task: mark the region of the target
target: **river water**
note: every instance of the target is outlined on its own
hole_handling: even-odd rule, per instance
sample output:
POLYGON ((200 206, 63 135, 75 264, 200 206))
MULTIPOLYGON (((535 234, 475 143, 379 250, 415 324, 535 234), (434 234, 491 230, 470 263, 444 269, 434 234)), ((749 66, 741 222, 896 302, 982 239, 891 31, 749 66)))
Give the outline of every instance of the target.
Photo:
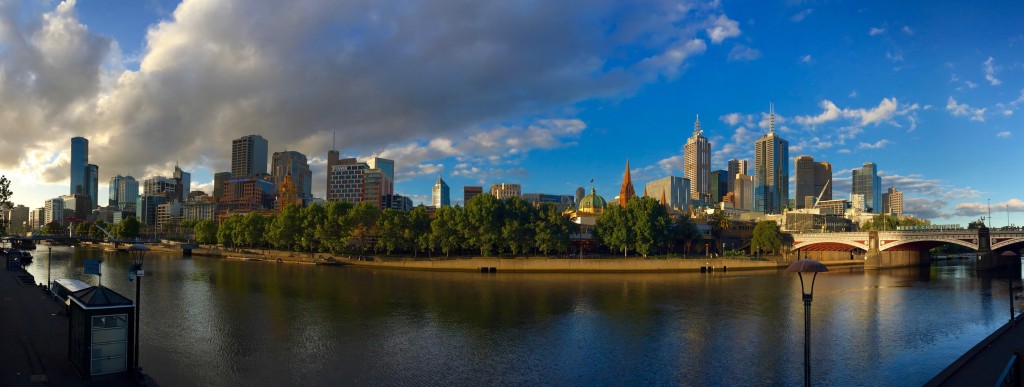
MULTIPOLYGON (((721 273, 611 274, 548 274, 423 272, 268 263, 148 253, 142 285, 140 365, 161 385, 795 385, 803 382, 803 308, 797 276, 781 271, 754 271, 721 273)), ((970 261, 951 261, 924 268, 866 271, 842 267, 818 276, 812 309, 812 381, 824 385, 921 385, 1010 318, 1007 281, 1003 273, 994 276, 976 273, 970 261)), ((104 258, 102 284, 132 299, 135 285, 127 280, 128 254, 57 246, 52 251, 52 278, 76 278, 95 285, 99 277, 82 274, 84 258, 104 258)), ((41 245, 29 270, 40 283, 47 279, 47 248, 41 245)))

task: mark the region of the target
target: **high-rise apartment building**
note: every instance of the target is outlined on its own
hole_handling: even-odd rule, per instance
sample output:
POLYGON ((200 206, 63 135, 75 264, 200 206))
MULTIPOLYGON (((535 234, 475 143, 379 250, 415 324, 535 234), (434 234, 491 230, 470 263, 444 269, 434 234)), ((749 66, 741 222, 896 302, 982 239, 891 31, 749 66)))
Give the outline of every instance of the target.
POLYGON ((383 208, 390 208, 397 211, 409 211, 413 209, 413 204, 412 199, 408 197, 403 195, 395 194, 386 194, 388 195, 383 195, 381 200, 383 208))
POLYGON ((691 188, 689 179, 676 176, 668 176, 663 178, 651 181, 646 183, 644 188, 649 196, 659 201, 664 197, 666 202, 661 204, 667 205, 672 211, 688 211, 689 207, 691 188))
POLYGON ((4 217, 8 223, 8 231, 18 233, 24 233, 29 226, 29 215, 30 211, 29 208, 23 205, 18 205, 6 211, 6 215, 4 217))
POLYGON ((852 174, 852 194, 857 194, 864 195, 865 212, 879 213, 883 212, 881 192, 881 180, 877 173, 877 166, 872 162, 865 162, 861 168, 853 169, 852 174))
POLYGON ((116 175, 109 180, 108 189, 108 205, 111 206, 119 207, 119 203, 118 194, 121 184, 125 177, 120 175, 116 175))
POLYGON ((369 168, 364 171, 363 194, 362 201, 370 203, 377 208, 382 208, 382 196, 393 194, 392 189, 393 185, 384 170, 373 168, 369 168))
POLYGON ((755 207, 754 192, 755 188, 754 179, 752 176, 745 174, 737 174, 733 180, 734 182, 734 205, 736 208, 748 211, 754 211, 755 207))
MULTIPOLYGON (((393 183, 395 180, 395 167, 394 160, 386 159, 378 157, 372 157, 367 160, 367 164, 370 169, 378 169, 382 171, 389 181, 393 183)), ((391 189, 393 192, 393 187, 391 189)))
POLYGON ((897 190, 893 187, 890 187, 887 192, 882 195, 882 205, 883 213, 895 216, 903 216, 903 193, 897 190))
POLYGON ((795 206, 797 209, 804 208, 814 208, 816 201, 820 194, 822 200, 832 200, 832 187, 829 182, 832 178, 832 165, 826 162, 815 162, 812 156, 803 155, 796 157, 794 162, 795 166, 796 181, 795 190, 795 206))
MULTIPOLYGON (((355 158, 337 159, 331 160, 329 152, 328 164, 330 165, 328 171, 328 180, 326 201, 345 201, 354 205, 363 201, 363 191, 365 180, 365 171, 369 169, 368 165, 364 163, 359 163, 355 158)), ((337 152, 331 151, 336 158, 337 152)))
POLYGON ((88 176, 88 140, 82 137, 73 137, 71 140, 70 180, 70 194, 89 195, 88 176))
POLYGON ((499 200, 506 199, 514 197, 521 197, 522 193, 520 184, 508 183, 499 183, 497 184, 492 184, 490 190, 490 194, 499 200))
POLYGON ((86 168, 87 172, 86 175, 86 179, 88 183, 88 191, 86 194, 90 200, 90 210, 97 208, 98 194, 98 180, 99 182, 98 166, 94 164, 88 164, 86 168))
POLYGON ((710 144, 703 134, 700 124, 698 116, 695 122, 693 134, 689 138, 684 147, 684 177, 690 180, 691 186, 690 198, 693 200, 700 200, 706 202, 711 202, 710 171, 710 154, 711 156, 710 144))
POLYGON ((272 180, 274 184, 280 186, 283 182, 286 175, 290 174, 292 183, 295 187, 298 196, 304 203, 310 201, 313 197, 311 192, 312 184, 312 175, 306 155, 295 151, 288 151, 284 152, 274 152, 272 156, 272 165, 271 170, 272 180))
POLYGON ((224 187, 224 196, 218 203, 218 210, 239 212, 258 211, 267 210, 275 208, 276 190, 276 186, 271 182, 267 180, 253 176, 229 180, 224 187))
POLYGON ((232 144, 231 165, 231 171, 233 178, 240 178, 250 176, 267 174, 268 141, 259 135, 249 135, 233 140, 232 144))
POLYGON ((781 214, 788 203, 789 198, 788 191, 789 184, 788 165, 788 142, 774 132, 774 111, 772 106, 769 115, 769 132, 755 141, 754 180, 754 211, 767 214, 781 214))
POLYGON ((179 202, 183 202, 187 199, 191 189, 190 184, 191 174, 180 169, 178 165, 175 165, 173 176, 175 187, 175 192, 176 198, 179 202))
POLYGON ((710 173, 710 203, 714 204, 721 202, 723 198, 728 192, 728 184, 730 179, 727 170, 717 170, 710 173))
POLYGON ((463 205, 468 202, 472 198, 483 193, 482 186, 464 186, 463 205))
POLYGON ((143 181, 143 187, 144 189, 143 194, 147 196, 164 196, 170 199, 177 199, 178 197, 177 192, 176 194, 177 185, 175 180, 161 176, 154 176, 143 181))
POLYGON ((449 186, 444 182, 440 176, 437 181, 432 188, 432 206, 435 208, 440 208, 446 206, 450 206, 450 193, 449 186))
POLYGON ((44 206, 44 225, 55 222, 63 223, 64 216, 64 202, 61 197, 46 200, 44 206))
POLYGON ((727 188, 728 192, 735 192, 734 185, 735 179, 738 174, 748 175, 748 160, 732 159, 728 161, 728 186, 727 188))

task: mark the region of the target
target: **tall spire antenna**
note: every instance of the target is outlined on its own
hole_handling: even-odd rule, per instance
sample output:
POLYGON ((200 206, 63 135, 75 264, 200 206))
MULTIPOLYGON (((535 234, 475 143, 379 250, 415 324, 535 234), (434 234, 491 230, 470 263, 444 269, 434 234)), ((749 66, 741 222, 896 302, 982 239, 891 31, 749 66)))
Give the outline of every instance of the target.
POLYGON ((699 118, 699 114, 697 114, 695 123, 694 128, 694 136, 702 134, 702 131, 700 125, 699 118))
POLYGON ((332 150, 336 150, 336 131, 333 132, 332 146, 332 150))
POLYGON ((773 103, 770 103, 770 132, 768 133, 774 133, 775 121, 773 103))

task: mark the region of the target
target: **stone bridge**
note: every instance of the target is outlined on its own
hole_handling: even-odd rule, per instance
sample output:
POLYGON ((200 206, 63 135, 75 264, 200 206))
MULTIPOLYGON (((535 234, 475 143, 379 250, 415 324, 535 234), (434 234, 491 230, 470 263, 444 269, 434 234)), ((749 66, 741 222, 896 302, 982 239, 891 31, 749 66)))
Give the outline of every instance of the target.
POLYGON ((991 230, 987 228, 978 229, 846 232, 834 233, 794 233, 792 250, 799 256, 837 259, 847 255, 851 259, 865 259, 865 269, 907 266, 930 263, 929 250, 940 245, 953 244, 962 246, 977 252, 979 257, 978 269, 984 270, 997 268, 1007 264, 1008 260, 999 255, 1004 252, 1009 251, 1019 254, 1024 245, 1024 230, 991 230))

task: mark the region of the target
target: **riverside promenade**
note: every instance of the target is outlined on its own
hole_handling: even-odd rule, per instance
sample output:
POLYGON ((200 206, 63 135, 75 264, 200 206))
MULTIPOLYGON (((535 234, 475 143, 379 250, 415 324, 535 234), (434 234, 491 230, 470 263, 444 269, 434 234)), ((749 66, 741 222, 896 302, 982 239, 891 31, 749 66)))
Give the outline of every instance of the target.
MULTIPOLYGON (((76 372, 68 358, 68 341, 69 327, 64 305, 35 284, 46 281, 34 278, 24 270, 12 271, 0 268, 0 386, 136 386, 134 379, 127 375, 123 375, 92 382, 85 380, 76 372)), ((157 385, 150 380, 148 385, 157 385)))
MULTIPOLYGON (((964 354, 931 380, 924 386, 994 386, 1006 369, 1012 356, 1016 353, 1024 357, 1024 315, 1017 315, 1015 324, 1008 323, 998 329, 964 354)), ((1024 385, 1021 374, 1024 369, 1024 359, 1020 359, 1009 368, 1016 368, 1011 371, 1018 376, 1002 385, 1015 386, 1024 385)))

